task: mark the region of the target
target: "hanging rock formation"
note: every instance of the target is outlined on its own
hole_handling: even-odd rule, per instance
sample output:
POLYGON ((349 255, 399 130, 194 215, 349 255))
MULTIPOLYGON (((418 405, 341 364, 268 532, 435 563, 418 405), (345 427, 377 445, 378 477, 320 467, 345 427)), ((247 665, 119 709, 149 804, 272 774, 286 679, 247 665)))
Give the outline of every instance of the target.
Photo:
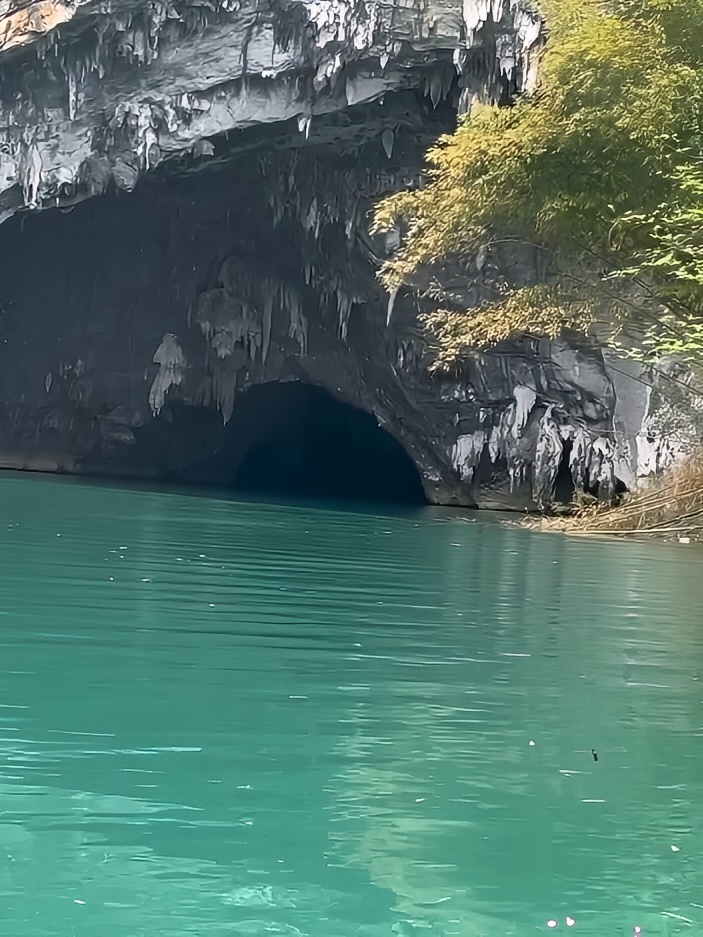
POLYGON ((519 508, 547 504, 561 475, 581 487, 607 494, 660 467, 686 440, 662 439, 651 411, 652 396, 634 367, 612 363, 600 348, 585 343, 531 342, 471 356, 460 379, 433 378, 413 295, 385 297, 374 278, 380 258, 393 248, 393 238, 375 239, 368 234, 369 210, 379 196, 422 183, 423 152, 475 99, 506 100, 533 81, 540 22, 519 2, 492 0, 99 0, 8 0, 0 5, 0 307, 2 366, 0 370, 0 466, 61 471, 188 477, 221 443, 221 434, 246 388, 268 381, 305 380, 370 413, 402 443, 421 473, 427 497, 435 503, 519 508), (179 412, 202 413, 198 440, 179 438, 179 412))
POLYGON ((445 98, 461 73, 465 103, 475 94, 500 92, 507 81, 521 81, 540 30, 537 21, 516 4, 479 0, 233 0, 82 0, 7 0, 0 9, 0 218, 21 207, 64 205, 104 191, 110 184, 131 191, 142 174, 179 154, 196 161, 218 158, 224 147, 208 142, 214 137, 253 127, 286 134, 283 124, 292 120, 306 139, 319 118, 400 90, 423 88, 435 105, 445 98))

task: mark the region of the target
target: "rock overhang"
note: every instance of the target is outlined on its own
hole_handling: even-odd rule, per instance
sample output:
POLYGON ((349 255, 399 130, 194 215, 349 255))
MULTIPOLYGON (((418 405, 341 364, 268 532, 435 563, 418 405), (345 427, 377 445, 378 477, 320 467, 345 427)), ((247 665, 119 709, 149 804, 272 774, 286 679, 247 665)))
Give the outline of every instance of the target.
POLYGON ((242 130, 263 128, 308 139, 315 123, 402 91, 419 90, 436 106, 451 94, 454 108, 465 108, 475 95, 499 97, 524 82, 532 71, 540 23, 520 3, 465 0, 177 0, 168 3, 139 0, 109 0, 63 3, 47 0, 28 5, 22 1, 0 5, 0 218, 5 219, 17 210, 69 205, 113 186, 131 191, 139 178, 163 164, 184 158, 198 166, 236 146, 242 130), (218 155, 216 142, 229 137, 218 155))

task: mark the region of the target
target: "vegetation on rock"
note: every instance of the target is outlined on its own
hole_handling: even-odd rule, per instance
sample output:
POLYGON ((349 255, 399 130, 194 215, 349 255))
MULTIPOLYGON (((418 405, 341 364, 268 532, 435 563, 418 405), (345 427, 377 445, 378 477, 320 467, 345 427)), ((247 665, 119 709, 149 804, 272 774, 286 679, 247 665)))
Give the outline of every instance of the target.
POLYGON ((568 329, 587 330, 592 322, 606 322, 627 336, 621 340, 632 348, 631 334, 637 334, 640 354, 653 357, 672 352, 703 361, 703 4, 703 0, 543 0, 541 8, 548 31, 536 89, 505 108, 476 104, 454 134, 442 138, 429 154, 429 173, 426 187, 393 195, 377 207, 375 231, 402 230, 402 245, 381 269, 381 278, 389 290, 431 282, 420 289, 433 298, 435 311, 424 319, 437 347, 436 368, 451 369, 468 349, 523 335, 555 336, 568 329), (499 283, 477 309, 466 309, 438 285, 432 270, 450 260, 479 271, 487 254, 511 240, 539 247, 549 259, 542 285, 499 283))

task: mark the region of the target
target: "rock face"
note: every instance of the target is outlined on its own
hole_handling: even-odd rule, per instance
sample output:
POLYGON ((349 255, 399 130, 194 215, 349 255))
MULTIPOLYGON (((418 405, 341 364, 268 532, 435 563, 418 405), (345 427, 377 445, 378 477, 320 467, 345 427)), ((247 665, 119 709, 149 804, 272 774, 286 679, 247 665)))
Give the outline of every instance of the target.
POLYGON ((186 154, 194 161, 220 156, 225 148, 208 140, 250 127, 267 128, 275 135, 291 131, 281 125, 293 119, 305 138, 317 119, 404 89, 423 89, 436 105, 455 87, 459 70, 465 100, 478 93, 499 93, 509 83, 521 82, 540 29, 535 19, 514 4, 484 0, 183 0, 147 2, 143 0, 36 0, 4 0, 0 5, 0 124, 3 142, 0 169, 0 210, 7 214, 22 204, 31 207, 63 205, 102 191, 111 183, 124 190, 133 189, 140 175, 167 159, 186 154))
POLYGON ((653 435, 649 390, 635 373, 586 343, 528 342, 470 358, 460 380, 432 378, 414 296, 385 297, 374 278, 378 261, 394 244, 368 236, 368 215, 374 200, 403 186, 420 185, 423 151, 475 98, 506 99, 531 80, 540 23, 517 3, 474 0, 235 0, 186 2, 0 1, 0 147, 1 355, 0 465, 6 467, 155 476, 205 477, 217 454, 227 451, 230 478, 267 431, 265 414, 253 426, 240 416, 250 387, 270 382, 304 381, 374 416, 403 446, 420 473, 426 496, 432 503, 523 508, 549 502, 555 488, 583 487, 608 493, 658 466, 668 453, 653 435))

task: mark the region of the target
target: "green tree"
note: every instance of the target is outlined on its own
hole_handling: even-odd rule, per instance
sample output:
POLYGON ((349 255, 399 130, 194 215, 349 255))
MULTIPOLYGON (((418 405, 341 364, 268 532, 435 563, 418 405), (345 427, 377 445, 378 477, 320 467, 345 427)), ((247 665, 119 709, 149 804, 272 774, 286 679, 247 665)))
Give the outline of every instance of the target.
POLYGON ((452 368, 466 349, 526 334, 556 336, 566 329, 587 330, 594 320, 635 327, 649 354, 671 351, 703 357, 703 0, 544 0, 540 8, 548 30, 536 89, 507 107, 475 106, 453 135, 443 137, 428 155, 430 168, 426 187, 388 197, 376 208, 375 231, 402 229, 402 246, 383 266, 379 275, 390 291, 428 281, 421 275, 453 258, 466 263, 508 239, 543 247, 551 259, 544 284, 510 288, 473 310, 461 309, 436 290, 435 311, 425 319, 438 344, 437 367, 452 368))

